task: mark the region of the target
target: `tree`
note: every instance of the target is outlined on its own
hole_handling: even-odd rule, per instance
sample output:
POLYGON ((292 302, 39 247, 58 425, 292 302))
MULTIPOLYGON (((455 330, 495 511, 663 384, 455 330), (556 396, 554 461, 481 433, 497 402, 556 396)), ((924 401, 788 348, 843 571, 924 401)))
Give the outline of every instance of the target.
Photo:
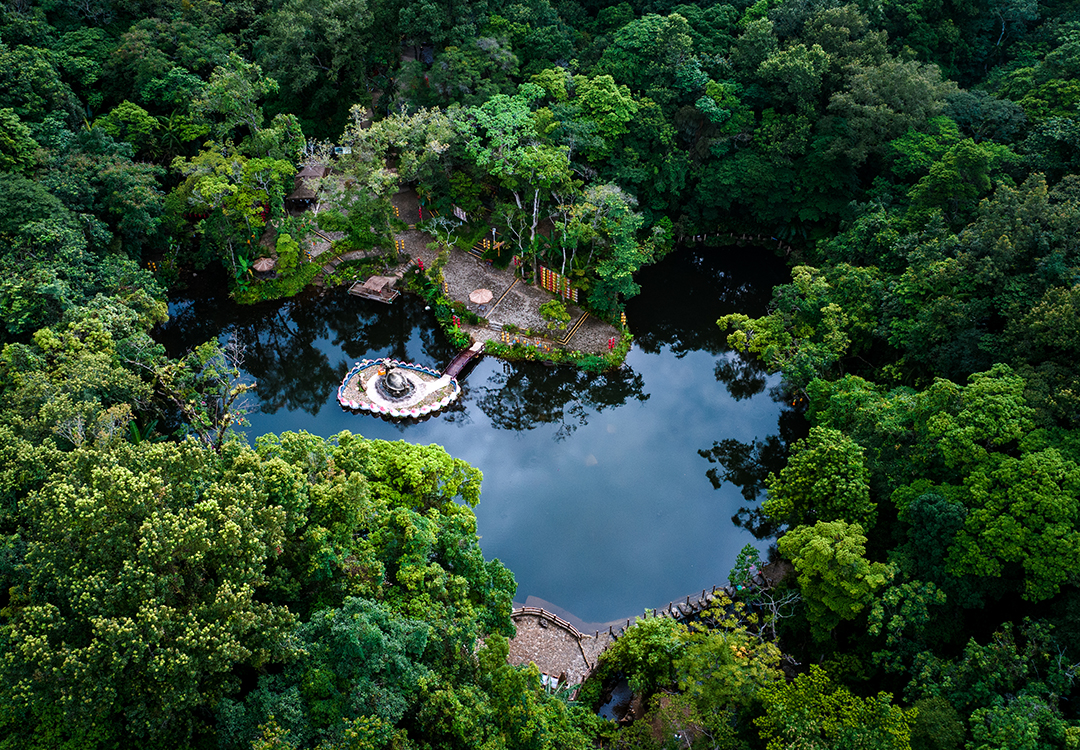
POLYGON ((751 612, 744 604, 721 597, 703 615, 700 621, 690 625, 684 650, 675 663, 679 687, 692 698, 702 716, 727 718, 728 711, 748 712, 758 699, 761 688, 783 678, 780 670, 781 652, 776 643, 766 638, 764 629, 759 627, 758 615, 751 612))
POLYGON ((624 84, 663 106, 673 105, 678 97, 703 89, 708 80, 693 55, 693 42, 687 20, 678 14, 666 16, 648 14, 627 24, 616 32, 611 44, 606 48, 597 66, 597 73, 610 75, 615 83, 624 84))
POLYGON ((633 274, 652 259, 657 248, 652 241, 640 242, 635 234, 644 221, 638 213, 629 213, 615 226, 608 251, 596 266, 595 271, 597 278, 589 292, 589 303, 595 310, 608 317, 613 317, 620 308, 620 301, 636 295, 641 287, 633 280, 633 274))
POLYGON ((172 166, 187 178, 175 191, 185 209, 210 214, 198 222, 199 230, 216 243, 225 266, 237 280, 245 279, 263 229, 271 215, 281 216, 284 212, 284 200, 296 170, 291 162, 281 158, 249 158, 231 143, 217 144, 209 141, 199 155, 188 159, 177 157, 172 166))
POLYGON ((250 410, 244 395, 255 386, 243 381, 240 371, 243 361, 243 348, 234 338, 224 346, 213 340, 202 344, 179 361, 167 360, 156 364, 154 373, 162 393, 182 413, 189 428, 209 448, 220 451, 228 440, 234 436, 234 429, 245 424, 244 415, 250 410))
MULTIPOLYGON (((514 198, 514 206, 527 217, 528 248, 520 248, 536 256, 537 251, 537 230, 541 217, 541 207, 551 194, 570 183, 568 148, 543 144, 537 139, 530 103, 542 95, 542 89, 534 84, 523 84, 516 96, 496 95, 479 107, 471 108, 461 126, 467 152, 477 165, 499 179, 514 198)), ((539 279, 539 268, 534 262, 534 274, 539 279)))
POLYGON ((193 109, 196 114, 213 123, 213 134, 218 141, 232 140, 239 141, 245 136, 255 135, 264 125, 264 116, 260 101, 278 90, 278 83, 273 79, 264 76, 260 66, 247 62, 236 53, 230 53, 227 64, 215 67, 206 87, 200 92, 200 96, 193 104, 193 109))
POLYGON ((951 225, 960 226, 970 218, 979 200, 989 193, 992 183, 989 175, 1001 162, 1018 160, 1006 147, 993 144, 977 144, 968 138, 947 149, 942 158, 931 165, 929 171, 911 190, 911 204, 908 214, 914 219, 927 216, 935 209, 942 211, 951 225))
POLYGON ((618 86, 610 75, 600 75, 592 78, 581 76, 574 76, 574 100, 581 108, 583 115, 595 124, 595 131, 602 141, 598 144, 585 150, 584 154, 589 160, 598 161, 607 156, 611 151, 617 138, 628 131, 627 123, 631 121, 638 110, 638 104, 631 96, 627 86, 618 86))
POLYGON ((779 287, 774 291, 774 310, 764 317, 755 319, 740 313, 726 315, 716 322, 722 329, 735 328, 728 336, 729 345, 741 352, 756 354, 771 371, 783 371, 788 387, 803 390, 809 382, 832 371, 852 349, 860 350, 869 345, 875 324, 877 301, 884 292, 876 269, 839 265, 825 272, 809 266, 797 266, 792 269, 792 284, 779 287))
POLYGON ((572 317, 567 311, 564 303, 559 300, 550 300, 541 305, 539 310, 541 317, 545 319, 548 323, 548 327, 554 330, 564 330, 572 317))
POLYGON ((854 164, 858 165, 864 162, 870 154, 880 152, 886 143, 898 137, 911 128, 922 130, 931 118, 941 113, 946 103, 946 99, 955 89, 955 85, 943 80, 938 68, 911 61, 887 60, 878 65, 863 69, 853 75, 845 89, 832 94, 828 108, 830 113, 843 119, 847 135, 837 140, 835 148, 843 149, 854 164))
POLYGON ((131 145, 115 141, 103 127, 77 133, 63 153, 55 154, 43 181, 71 210, 91 214, 108 225, 130 250, 138 249, 156 234, 162 220, 164 197, 159 181, 165 170, 155 165, 134 160, 131 145))
POLYGON ((223 748, 248 748, 259 727, 273 718, 297 746, 313 746, 318 742, 343 743, 355 721, 365 720, 386 743, 407 711, 415 710, 421 684, 434 676, 422 661, 428 637, 428 623, 397 617, 374 601, 348 597, 340 608, 322 609, 293 631, 299 657, 288 664, 282 674, 261 676, 258 687, 241 702, 228 699, 218 709, 223 748))
POLYGON ((911 681, 908 692, 921 698, 915 706, 937 699, 944 738, 964 734, 954 726, 965 716, 974 742, 967 746, 981 748, 1067 746, 1077 731, 1063 719, 1059 700, 1068 693, 1077 665, 1068 658, 1046 623, 1026 619, 1019 628, 1008 622, 981 643, 972 637, 955 659, 944 659, 927 650, 916 655, 910 668, 911 681))
POLYGON ((870 500, 867 468, 863 464, 863 449, 843 433, 828 428, 812 427, 808 436, 794 444, 787 466, 778 474, 770 474, 766 483, 770 494, 761 508, 775 523, 792 526, 809 525, 817 521, 841 520, 861 525, 865 529, 872 529, 876 514, 876 504, 870 500))
POLYGON ((95 121, 95 127, 100 127, 115 140, 129 143, 136 153, 148 154, 155 149, 155 133, 159 128, 159 122, 140 106, 125 100, 106 115, 95 121))
POLYGON ((14 343, 4 347, 6 420, 17 425, 21 436, 30 441, 51 438, 64 447, 97 445, 103 448, 127 436, 129 423, 139 415, 153 414, 153 387, 144 370, 161 351, 145 333, 150 327, 167 319, 165 304, 139 289, 120 296, 97 296, 66 312, 56 326, 35 331, 30 344, 14 343))
POLYGON ((872 563, 864 557, 866 538, 860 525, 839 520, 831 522, 819 521, 812 526, 800 526, 786 533, 778 542, 779 551, 792 561, 798 574, 799 586, 808 605, 812 635, 819 641, 826 640, 840 621, 853 619, 871 602, 874 592, 883 587, 894 575, 894 567, 878 562, 872 563))
POLYGON ((6 641, 9 645, 0 659, 7 731, 23 737, 27 747, 46 721, 61 717, 70 733, 94 745, 123 744, 166 748, 197 741, 207 733, 206 712, 231 690, 233 670, 242 665, 255 668, 288 654, 284 636, 294 621, 288 610, 260 602, 257 591, 265 584, 265 565, 283 541, 284 511, 267 502, 254 452, 233 443, 217 455, 190 441, 175 444, 151 443, 80 449, 56 457, 42 488, 24 497, 25 574, 7 609, 6 641))
POLYGON ((913 704, 918 713, 911 731, 911 742, 912 750, 958 750, 964 741, 966 733, 964 726, 955 708, 946 699, 939 697, 919 699, 913 704))
POLYGON ((506 748, 526 748, 530 750, 586 750, 592 746, 601 721, 586 708, 567 704, 561 696, 550 696, 542 685, 539 671, 535 665, 516 667, 507 664, 508 646, 504 638, 496 635, 488 639, 477 655, 478 668, 474 685, 433 682, 425 686, 419 718, 423 729, 419 732, 425 739, 447 747, 506 748))
POLYGON ((0 170, 10 173, 16 173, 25 172, 32 168, 36 161, 36 153, 38 145, 31 136, 30 129, 22 122, 17 114, 10 108, 0 109, 0 170))
POLYGON ((801 675, 790 683, 779 682, 764 686, 759 693, 766 713, 754 721, 768 750, 783 750, 794 747, 822 750, 855 750, 871 747, 892 750, 910 750, 910 729, 916 718, 916 711, 903 709, 891 703, 892 695, 883 691, 870 698, 857 697, 845 688, 834 685, 824 670, 812 664, 809 672, 801 675))
POLYGON ((338 116, 326 119, 341 120, 350 105, 369 100, 367 73, 375 62, 392 51, 376 44, 380 36, 374 25, 375 16, 368 0, 341 0, 331 3, 313 2, 309 0, 288 0, 266 18, 267 33, 259 39, 260 58, 268 71, 288 91, 291 107, 309 113, 314 121, 326 118, 325 109, 338 116))
POLYGON ((798 44, 774 53, 760 63, 757 73, 763 81, 777 85, 781 93, 778 100, 794 107, 813 108, 822 86, 822 78, 829 66, 830 60, 829 55, 818 45, 807 46, 802 44, 798 44))
POLYGON ((677 678, 675 663, 683 654, 686 647, 685 625, 664 616, 638 620, 617 640, 601 653, 600 664, 605 674, 622 673, 627 677, 631 689, 636 693, 650 694, 658 689, 674 684, 677 678))
POLYGON ((124 295, 132 288, 158 289, 157 283, 150 274, 128 258, 108 251, 108 244, 112 239, 105 225, 90 214, 75 214, 42 185, 19 175, 7 175, 0 183, 0 230, 6 238, 0 251, 0 317, 8 335, 28 335, 41 328, 59 323, 64 313, 86 302, 99 293, 110 295, 122 290, 124 295))

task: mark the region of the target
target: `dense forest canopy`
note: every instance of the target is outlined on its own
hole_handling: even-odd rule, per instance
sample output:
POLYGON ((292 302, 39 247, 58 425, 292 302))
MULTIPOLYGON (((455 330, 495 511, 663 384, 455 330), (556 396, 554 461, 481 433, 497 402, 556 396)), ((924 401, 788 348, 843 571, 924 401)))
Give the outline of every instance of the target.
MULTIPOLYGON (((192 1, 6 0, 0 21, 0 748, 587 748, 1075 748, 1080 742, 1075 685, 1080 656, 1080 111, 1080 5, 1071 0, 624 2, 569 0, 296 0, 192 1), (434 447, 292 433, 243 441, 244 391, 237 348, 211 341, 171 360, 149 332, 166 318, 165 294, 192 268, 226 276, 241 301, 294 294, 317 272, 300 250, 315 228, 342 233, 334 252, 385 246, 399 222, 388 199, 403 184, 447 217, 454 205, 493 224, 534 273, 540 261, 571 278, 594 315, 613 320, 638 288, 633 274, 691 236, 766 238, 745 252, 787 254, 792 272, 763 318, 732 314, 719 321, 734 348, 784 376, 780 394, 808 417, 809 431, 746 445, 723 439, 708 451, 714 481, 738 480, 752 505, 740 520, 775 542, 773 564, 790 575, 762 589, 752 548, 731 563, 739 595, 689 626, 660 618, 640 621, 610 648, 577 703, 543 685, 538 671, 506 665, 514 576, 497 561, 483 560, 470 507, 480 499, 480 472, 434 447), (592 713, 605 681, 622 677, 643 700, 644 717, 620 729, 592 713), (298 169, 317 163, 335 168, 319 186, 317 218, 284 210, 298 169), (279 265, 273 285, 255 278, 251 264, 268 251, 279 265)), ((424 227, 444 241, 461 226, 435 220, 424 227)))

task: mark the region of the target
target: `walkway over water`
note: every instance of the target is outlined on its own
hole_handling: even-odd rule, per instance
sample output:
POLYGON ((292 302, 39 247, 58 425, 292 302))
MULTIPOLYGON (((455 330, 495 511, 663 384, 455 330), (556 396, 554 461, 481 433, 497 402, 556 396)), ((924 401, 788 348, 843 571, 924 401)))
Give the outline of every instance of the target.
POLYGON ((478 356, 483 352, 484 346, 484 342, 478 341, 473 343, 470 347, 458 353, 448 366, 444 369, 443 374, 450 377, 457 377, 464 368, 473 358, 478 356))

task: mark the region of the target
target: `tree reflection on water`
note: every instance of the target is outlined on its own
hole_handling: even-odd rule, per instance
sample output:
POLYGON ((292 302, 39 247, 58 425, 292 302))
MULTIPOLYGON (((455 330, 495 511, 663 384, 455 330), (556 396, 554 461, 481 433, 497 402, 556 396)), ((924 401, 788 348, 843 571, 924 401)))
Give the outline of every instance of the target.
MULTIPOLYGON (((641 295, 629 302, 628 311, 636 341, 645 351, 658 352, 667 348, 679 358, 692 351, 703 350, 717 356, 713 374, 737 402, 765 392, 768 373, 759 360, 729 349, 725 332, 714 322, 723 315, 738 312, 757 317, 766 313, 774 286, 788 281, 787 265, 769 249, 756 248, 691 246, 670 255, 643 274, 641 295)), ((782 391, 776 390, 769 396, 785 405, 777 424, 778 433, 745 442, 730 438, 716 441, 711 448, 697 451, 713 465, 706 473, 714 488, 718 489, 726 482, 736 486, 748 504, 741 507, 731 520, 762 539, 777 531, 758 511, 757 502, 770 472, 778 472, 786 463, 790 444, 806 434, 806 424, 801 412, 790 404, 782 391)))
POLYGON ((477 404, 497 428, 508 430, 530 430, 542 424, 559 423, 554 438, 561 441, 586 424, 590 411, 602 412, 606 408, 625 404, 632 399, 644 403, 649 397, 644 391, 644 380, 628 366, 600 374, 591 374, 570 366, 550 367, 534 363, 503 363, 502 368, 490 376, 484 385, 478 386, 477 404))
MULTIPOLYGON (((212 293, 173 303, 173 317, 156 335, 173 357, 208 339, 232 335, 245 349, 245 370, 256 379, 260 411, 270 415, 283 408, 315 414, 332 399, 333 390, 354 361, 367 357, 385 356, 441 368, 458 352, 443 337, 432 314, 420 299, 405 294, 390 306, 356 298, 339 289, 319 295, 307 295, 283 302, 241 308, 226 297, 212 293)), ((622 405, 631 400, 646 401, 643 379, 627 367, 596 376, 568 366, 550 367, 534 363, 505 363, 483 382, 462 378, 463 397, 439 417, 455 422, 470 421, 465 404, 475 402, 499 430, 530 430, 540 425, 559 423, 556 439, 562 439, 587 422, 589 411, 622 405)))

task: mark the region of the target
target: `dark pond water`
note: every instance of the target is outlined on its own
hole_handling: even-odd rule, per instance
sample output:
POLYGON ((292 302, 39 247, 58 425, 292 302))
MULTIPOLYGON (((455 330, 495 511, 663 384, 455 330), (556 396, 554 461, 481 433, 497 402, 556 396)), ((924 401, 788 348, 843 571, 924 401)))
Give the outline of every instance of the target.
POLYGON ((769 252, 756 249, 699 247, 681 249, 641 275, 642 294, 631 301, 626 314, 636 342, 623 370, 605 375, 483 358, 463 379, 463 395, 453 410, 419 424, 397 424, 343 412, 334 400, 335 387, 355 360, 385 355, 441 369, 455 355, 421 301, 406 294, 390 307, 337 292, 254 307, 238 308, 221 294, 172 302, 173 318, 159 336, 173 356, 210 337, 236 336, 246 347, 245 370, 259 383, 249 436, 300 429, 326 437, 346 429, 368 437, 440 445, 484 471, 483 494, 476 511, 484 554, 501 559, 517 576, 519 602, 533 595, 564 608, 589 623, 628 617, 724 581, 738 551, 754 538, 730 519, 745 501, 738 488, 727 483, 715 490, 706 473, 710 465, 698 452, 723 439, 745 443, 776 433, 783 406, 769 394, 777 381, 728 351, 714 320, 729 311, 763 314, 773 285, 787 278, 783 264, 769 252))

